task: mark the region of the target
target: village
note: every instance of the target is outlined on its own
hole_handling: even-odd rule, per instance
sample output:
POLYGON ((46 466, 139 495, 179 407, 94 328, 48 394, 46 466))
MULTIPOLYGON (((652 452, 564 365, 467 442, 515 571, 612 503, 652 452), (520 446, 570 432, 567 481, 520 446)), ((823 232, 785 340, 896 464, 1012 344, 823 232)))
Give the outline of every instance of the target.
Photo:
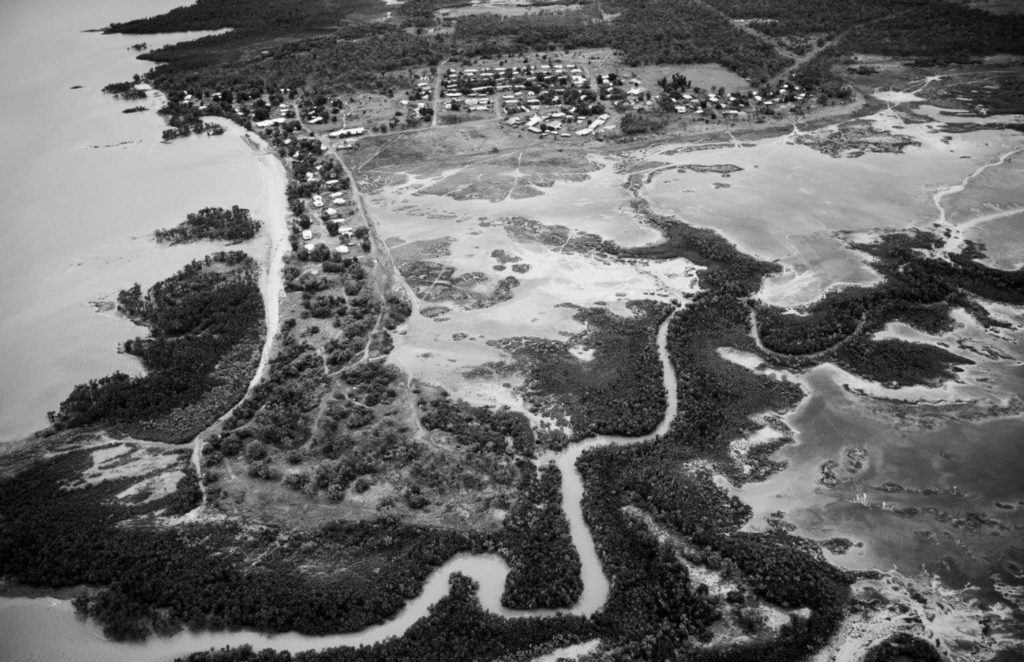
POLYGON ((269 94, 186 94, 177 103, 208 113, 216 109, 258 132, 290 167, 294 180, 289 189, 289 202, 296 219, 290 241, 300 260, 319 259, 331 252, 354 258, 361 255, 359 238, 368 231, 359 225, 356 204, 347 193, 350 186, 339 152, 356 150, 364 136, 438 129, 458 124, 490 125, 497 131, 583 144, 590 140, 615 141, 657 129, 679 133, 706 133, 804 115, 821 103, 813 93, 790 81, 751 82, 717 65, 692 65, 684 67, 624 67, 608 52, 582 50, 563 56, 544 54, 519 61, 492 59, 465 60, 460 66, 420 68, 395 73, 395 79, 404 81, 404 87, 377 94, 330 95, 313 91, 284 88, 269 94))

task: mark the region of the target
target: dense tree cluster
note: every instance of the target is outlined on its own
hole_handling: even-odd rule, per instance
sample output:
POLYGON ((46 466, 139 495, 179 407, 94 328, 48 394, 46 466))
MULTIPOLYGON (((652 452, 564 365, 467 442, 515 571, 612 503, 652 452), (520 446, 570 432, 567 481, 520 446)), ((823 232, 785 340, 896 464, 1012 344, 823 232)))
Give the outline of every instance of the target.
POLYGON ((779 309, 763 305, 757 307, 760 336, 765 346, 772 351, 795 358, 816 354, 828 353, 846 368, 879 381, 908 385, 949 377, 954 366, 971 362, 941 348, 895 340, 876 341, 867 339, 870 334, 881 330, 890 322, 903 322, 928 333, 938 333, 950 329, 953 323, 950 313, 955 306, 965 309, 985 325, 998 324, 974 301, 975 297, 1011 305, 1024 305, 1024 269, 1005 271, 985 266, 976 259, 983 255, 977 246, 971 245, 962 253, 950 255, 948 260, 927 256, 924 252, 942 244, 939 238, 927 232, 883 236, 878 243, 853 246, 876 257, 875 268, 887 278, 882 284, 871 288, 852 288, 831 292, 798 315, 785 314, 779 309))
POLYGON ((428 615, 413 625, 403 637, 360 648, 338 648, 320 652, 292 653, 268 649, 257 652, 248 647, 192 654, 181 662, 396 662, 400 660, 415 660, 419 662, 458 662, 506 660, 526 661, 553 648, 580 642, 596 634, 592 624, 582 617, 565 616, 524 619, 507 619, 483 612, 476 599, 477 584, 459 573, 450 579, 450 593, 433 607, 428 615))
POLYGON ((421 397, 418 403, 422 425, 429 430, 439 429, 452 434, 456 443, 467 446, 478 452, 515 455, 533 457, 536 438, 528 419, 524 414, 513 411, 506 406, 498 409, 474 406, 460 400, 454 401, 444 395, 436 398, 421 397))
POLYGON ((595 4, 580 10, 509 17, 479 15, 462 18, 457 22, 455 35, 460 41, 457 45, 472 54, 491 55, 512 51, 571 49, 611 46, 620 50, 624 61, 631 66, 693 62, 718 62, 749 78, 760 78, 774 74, 789 63, 771 44, 734 26, 716 11, 699 2, 688 0, 684 2, 661 0, 627 0, 620 2, 623 12, 611 22, 604 19, 595 4))
POLYGON ((249 210, 240 208, 236 205, 229 210, 222 208, 205 208, 195 213, 188 214, 185 221, 173 228, 155 231, 155 238, 159 241, 174 244, 186 243, 205 239, 236 242, 251 239, 259 230, 261 223, 251 217, 249 210))
POLYGON ((792 60, 779 54, 772 44, 740 29, 708 5, 697 0, 620 0, 626 9, 615 22, 614 44, 623 54, 623 60, 630 65, 669 64, 689 62, 713 62, 722 64, 740 75, 753 80, 769 77, 787 66, 792 60))
POLYGON ((348 0, 344 3, 311 4, 298 0, 275 0, 271 3, 258 0, 234 0, 228 3, 221 0, 199 0, 193 4, 175 8, 166 13, 146 18, 110 25, 108 31, 126 34, 153 34, 184 31, 214 30, 229 27, 244 35, 259 35, 265 37, 314 32, 327 33, 349 15, 375 7, 373 0, 348 0))
POLYGON ((575 604, 583 589, 579 555, 569 534, 569 526, 561 505, 561 472, 555 465, 543 466, 538 473, 530 462, 524 462, 525 467, 521 467, 519 491, 523 495, 513 508, 506 521, 503 533, 505 552, 510 568, 502 598, 503 606, 515 609, 563 608, 575 604))
POLYGON ((862 0, 857 3, 838 0, 708 0, 709 4, 721 10, 732 18, 749 20, 757 30, 772 36, 795 35, 814 35, 829 38, 851 27, 917 6, 930 4, 928 0, 862 0))
MULTIPOLYGON (((803 86, 835 91, 840 85, 840 77, 834 66, 855 52, 915 58, 925 63, 964 62, 978 57, 1001 53, 1024 54, 1024 16, 1011 14, 998 16, 986 11, 948 2, 923 2, 919 0, 902 0, 889 11, 883 11, 880 17, 866 24, 853 23, 835 42, 798 67, 794 74, 794 80, 803 86)), ((862 3, 842 3, 845 12, 874 11, 879 5, 874 2, 862 3)), ((802 13, 807 17, 815 14, 806 10, 814 4, 794 3, 792 12, 794 20, 802 13)), ((830 22, 829 13, 814 20, 830 22)), ((716 0, 716 2, 730 2, 734 0, 716 0)), ((759 29, 775 29, 759 25, 759 29)))
POLYGON ((556 418, 569 417, 574 439, 582 439, 598 434, 637 436, 653 431, 663 417, 666 405, 661 364, 655 341, 658 328, 670 311, 669 305, 647 301, 628 303, 633 317, 621 317, 601 308, 581 309, 573 318, 586 326, 586 331, 564 342, 535 339, 511 339, 500 343, 525 370, 527 378, 524 398, 528 406, 556 418), (592 354, 583 361, 572 353, 573 348, 584 348, 592 354))
POLYGON ((105 86, 102 91, 124 100, 136 100, 145 98, 148 96, 145 90, 137 89, 137 85, 142 81, 134 80, 117 83, 112 83, 105 86))
POLYGON ((908 11, 895 12, 883 19, 853 30, 843 41, 844 47, 854 52, 865 52, 901 56, 966 58, 1004 53, 1024 55, 1024 16, 1018 14, 996 15, 987 11, 949 2, 916 2, 908 11))
POLYGON ((909 634, 900 632, 893 635, 869 649, 862 662, 942 662, 944 658, 939 653, 932 644, 927 641, 909 634))
POLYGON ((435 12, 443 7, 445 3, 439 0, 408 0, 397 7, 395 13, 405 27, 425 28, 433 26, 438 22, 435 12))
POLYGON ((492 14, 478 14, 460 18, 456 23, 455 36, 462 44, 471 45, 471 54, 488 55, 505 52, 548 51, 556 49, 568 50, 578 48, 600 47, 609 44, 613 30, 602 18, 596 6, 591 5, 582 9, 559 12, 543 12, 527 15, 504 17, 492 14))
POLYGON ((627 112, 621 117, 620 128, 624 135, 630 135, 653 132, 662 128, 666 125, 668 120, 666 116, 659 114, 631 112, 627 112))
POLYGON ((77 386, 51 417, 58 427, 75 427, 102 422, 132 430, 133 434, 182 442, 202 429, 244 394, 263 332, 263 305, 256 278, 255 262, 243 252, 214 253, 203 261, 194 261, 173 276, 154 285, 144 297, 138 284, 118 294, 119 310, 134 321, 151 329, 149 337, 125 341, 124 351, 140 358, 147 372, 137 378, 118 373, 77 386), (214 401, 203 405, 203 398, 214 401))
POLYGON ((133 482, 132 478, 117 479, 73 490, 58 489, 92 464, 89 451, 75 451, 51 457, 0 484, 0 574, 14 581, 53 588, 87 585, 107 587, 87 594, 76 604, 103 625, 107 636, 117 639, 141 639, 155 629, 166 634, 185 625, 196 629, 249 628, 270 632, 298 631, 313 634, 358 630, 389 618, 418 593, 428 573, 456 553, 478 549, 478 543, 464 534, 404 525, 387 519, 358 523, 333 522, 310 531, 285 531, 272 527, 251 528, 226 522, 169 527, 147 524, 135 518, 170 508, 186 495, 172 495, 140 505, 126 505, 115 497, 133 482), (301 564, 328 560, 330 568, 352 567, 316 577, 297 570, 301 564))

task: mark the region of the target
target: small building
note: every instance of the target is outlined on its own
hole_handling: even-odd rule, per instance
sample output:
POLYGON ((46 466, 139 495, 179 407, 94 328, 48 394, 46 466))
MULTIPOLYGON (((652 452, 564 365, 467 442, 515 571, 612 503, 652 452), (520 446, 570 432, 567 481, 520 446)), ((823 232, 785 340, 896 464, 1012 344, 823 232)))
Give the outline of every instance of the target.
POLYGON ((331 138, 335 138, 361 135, 365 133, 365 128, 361 127, 354 127, 350 128, 345 128, 334 131, 328 134, 331 138))

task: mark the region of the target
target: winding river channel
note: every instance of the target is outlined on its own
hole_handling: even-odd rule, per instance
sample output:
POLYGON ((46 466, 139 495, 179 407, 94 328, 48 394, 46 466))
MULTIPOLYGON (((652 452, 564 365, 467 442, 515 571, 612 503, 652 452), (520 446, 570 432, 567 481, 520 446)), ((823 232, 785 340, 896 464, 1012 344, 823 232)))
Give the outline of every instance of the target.
POLYGON ((676 381, 666 346, 670 316, 658 329, 657 342, 667 396, 667 408, 661 424, 650 434, 638 437, 596 436, 558 453, 546 453, 539 458, 540 464, 555 463, 561 471, 562 506, 568 521, 573 542, 580 556, 583 590, 577 605, 566 609, 521 611, 504 608, 500 603, 508 571, 505 561, 496 554, 454 556, 429 576, 420 595, 411 601, 391 620, 358 632, 318 637, 291 633, 272 635, 248 631, 226 632, 181 632, 169 638, 153 637, 141 644, 124 644, 106 640, 94 624, 77 619, 69 601, 16 598, 0 598, 0 651, 7 660, 32 661, 74 660, 78 662, 163 661, 204 649, 246 645, 292 651, 372 644, 402 635, 417 621, 428 614, 430 607, 448 594, 450 575, 460 572, 479 583, 478 597, 483 608, 489 612, 512 618, 548 616, 563 613, 588 616, 603 608, 611 587, 601 565, 594 540, 584 518, 581 504, 585 488, 575 464, 584 452, 604 446, 632 444, 648 441, 666 432, 677 411, 676 381))

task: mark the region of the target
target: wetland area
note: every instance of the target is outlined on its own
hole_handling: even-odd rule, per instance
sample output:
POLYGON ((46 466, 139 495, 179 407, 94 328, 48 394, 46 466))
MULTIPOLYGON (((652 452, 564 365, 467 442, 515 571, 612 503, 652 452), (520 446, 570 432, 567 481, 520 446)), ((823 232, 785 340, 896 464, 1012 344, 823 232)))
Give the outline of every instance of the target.
MULTIPOLYGON (((598 32, 561 53, 529 50, 527 36, 504 43, 542 83, 571 70, 611 111, 580 131, 560 131, 569 109, 522 128, 498 112, 479 119, 444 96, 445 66, 494 65, 485 49, 444 52, 468 34, 490 39, 491 20, 603 30, 621 15, 574 4, 547 14, 504 3, 351 5, 348 28, 255 41, 252 22, 160 21, 175 1, 19 4, 1 0, 5 97, 39 100, 0 111, 0 135, 13 152, 1 169, 8 255, 0 270, 0 501, 0 659, 16 661, 453 660, 932 660, 1005 662, 1024 655, 1024 115, 1014 106, 991 114, 966 96, 1021 86, 1024 61, 973 61, 950 68, 862 55, 858 83, 797 96, 800 67, 846 37, 839 31, 795 59, 794 42, 773 35, 775 80, 759 84, 712 63, 679 70, 740 87, 703 90, 673 112, 671 67, 607 47, 598 32), (134 56, 180 42, 185 53, 238 38, 241 61, 221 52, 195 76, 172 55, 148 77, 110 86, 147 70, 134 56), (344 42, 353 62, 390 38, 406 49, 369 86, 331 51, 344 42), (285 87, 293 62, 311 60, 303 38, 355 82, 334 87, 325 63, 311 82, 285 87), (628 82, 629 97, 603 90, 605 70, 628 82)), ((686 10, 716 26, 728 10, 697 2, 686 10)), ((767 40, 757 25, 728 21, 733 39, 767 40)))

